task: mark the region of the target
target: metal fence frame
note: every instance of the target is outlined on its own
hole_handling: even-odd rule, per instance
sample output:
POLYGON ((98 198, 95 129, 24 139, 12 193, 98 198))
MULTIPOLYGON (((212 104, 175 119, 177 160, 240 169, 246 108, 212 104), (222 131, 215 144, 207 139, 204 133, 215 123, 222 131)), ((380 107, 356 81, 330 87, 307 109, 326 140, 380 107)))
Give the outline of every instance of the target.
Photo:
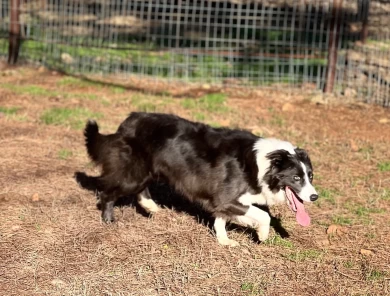
MULTIPOLYGON (((390 105, 390 66, 386 61, 390 56, 390 35, 388 30, 380 25, 371 30, 370 18, 383 20, 390 25, 390 4, 382 0, 254 0, 250 1, 242 0, 178 0, 174 1, 162 0, 90 0, 0 0, 0 41, 8 39, 8 64, 15 64, 20 57, 71 73, 125 73, 131 75, 160 77, 177 80, 244 85, 293 87, 311 84, 327 93, 342 93, 348 90, 357 96, 386 106, 390 105), (377 59, 369 58, 374 53, 377 59), (375 49, 383 43, 383 48, 375 49)), ((3 56, 6 51, 3 41, 3 56)))

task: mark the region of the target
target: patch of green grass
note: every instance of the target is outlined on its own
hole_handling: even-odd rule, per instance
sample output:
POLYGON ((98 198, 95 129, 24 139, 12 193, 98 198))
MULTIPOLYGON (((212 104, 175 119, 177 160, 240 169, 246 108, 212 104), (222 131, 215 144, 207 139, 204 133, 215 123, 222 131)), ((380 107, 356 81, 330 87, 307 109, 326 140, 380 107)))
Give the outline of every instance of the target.
POLYGON ((371 239, 375 239, 376 238, 376 234, 372 232, 368 232, 370 233, 366 233, 365 236, 366 238, 371 239))
MULTIPOLYGON (((131 103, 138 111, 147 112, 155 112, 165 108, 168 105, 172 104, 173 100, 169 98, 163 99, 153 96, 140 95, 136 95, 131 98, 131 103)), ((128 101, 128 97, 123 101, 128 101)))
POLYGON ((58 153, 58 157, 63 160, 67 160, 68 159, 73 155, 72 151, 65 149, 61 149, 58 153))
POLYGON ((56 91, 52 91, 39 86, 33 85, 16 85, 8 83, 2 83, 0 86, 13 92, 17 94, 26 94, 34 96, 42 96, 59 95, 60 93, 56 91))
POLYGON ((272 119, 271 118, 270 124, 273 125, 280 127, 283 127, 285 124, 285 119, 279 115, 275 114, 272 119))
POLYGON ((143 102, 145 103, 141 103, 137 106, 137 110, 143 112, 155 112, 157 110, 157 106, 152 103, 148 102, 143 102))
POLYGON ((16 94, 25 94, 33 96, 48 96, 69 98, 73 97, 83 99, 94 100, 98 100, 98 95, 94 94, 89 94, 81 93, 83 94, 75 93, 65 93, 57 91, 49 90, 45 88, 39 86, 33 85, 20 85, 16 86, 11 84, 0 84, 0 86, 12 91, 16 94))
POLYGON ((97 88, 101 87, 101 84, 97 82, 87 80, 80 78, 69 76, 63 78, 57 82, 57 85, 62 86, 71 86, 83 88, 88 87, 92 87, 97 88))
POLYGON ((279 246, 287 248, 293 248, 294 246, 292 242, 287 240, 283 238, 278 235, 276 235, 273 237, 268 239, 264 242, 266 245, 270 245, 279 246))
POLYGON ((260 283, 260 285, 256 283, 248 282, 243 282, 240 287, 242 292, 244 292, 247 296, 249 292, 249 295, 264 295, 264 294, 260 286, 264 285, 264 283, 260 283))
POLYGON ((214 128, 220 128, 223 126, 219 123, 215 122, 210 122, 207 124, 214 128))
POLYGON ((87 99, 93 101, 99 100, 98 99, 98 95, 94 94, 77 94, 73 95, 76 97, 80 97, 82 99, 87 99))
POLYGON ((181 101, 181 106, 186 109, 200 110, 209 112, 214 113, 224 113, 228 111, 229 109, 226 105, 226 97, 224 94, 218 93, 214 93, 216 94, 209 94, 204 96, 199 99, 185 99, 181 101))
POLYGON ((75 129, 79 129, 83 128, 88 118, 100 118, 103 116, 99 113, 94 113, 86 109, 80 108, 68 109, 70 108, 53 108, 47 110, 41 115, 40 119, 42 123, 49 125, 61 125, 68 126, 75 129))
POLYGON ((377 168, 378 166, 379 171, 383 172, 387 172, 390 171, 390 161, 386 161, 378 163, 377 168))
POLYGON ((199 99, 199 104, 201 105, 202 109, 204 109, 210 112, 221 113, 228 111, 228 109, 225 105, 226 101, 226 97, 224 94, 220 93, 216 93, 214 94, 209 94, 204 96, 199 99))
POLYGON ((0 106, 0 112, 5 114, 6 115, 13 115, 17 113, 17 111, 21 108, 15 107, 6 107, 0 106))
POLYGON ((124 94, 126 92, 126 88, 125 87, 117 86, 111 86, 110 88, 111 92, 113 92, 115 94, 124 94))
POLYGON ((356 214, 359 216, 367 216, 371 213, 382 213, 386 211, 384 209, 374 208, 365 207, 360 205, 356 208, 355 213, 356 214))
MULTIPOLYGON (((317 191, 319 196, 319 198, 316 202, 317 206, 321 207, 322 206, 324 202, 326 202, 334 206, 335 204, 336 206, 336 201, 335 196, 337 192, 334 190, 323 188, 320 186, 316 186, 317 191)), ((319 177, 320 179, 321 177, 316 175, 315 178, 319 177)))
POLYGON ((345 264, 343 264, 344 266, 345 267, 349 269, 353 267, 354 267, 354 262, 350 260, 347 261, 343 263, 345 264))
POLYGON ((352 219, 348 218, 349 217, 339 216, 333 216, 332 221, 334 224, 343 225, 351 225, 352 223, 352 219))
POLYGON ((198 121, 204 121, 206 117, 204 113, 198 112, 197 112, 193 115, 195 120, 198 121))
POLYGON ((183 99, 180 103, 183 108, 188 109, 196 109, 198 105, 196 100, 194 99, 183 99))
POLYGON ((373 281, 377 281, 382 280, 386 277, 387 273, 385 271, 375 270, 370 270, 372 271, 368 272, 367 277, 366 275, 367 280, 373 281))
POLYGON ((323 252, 317 250, 311 249, 307 249, 309 250, 300 251, 296 251, 284 256, 288 259, 295 262, 301 262, 307 260, 315 260, 320 258, 323 254, 323 252))
POLYGON ((242 291, 253 292, 255 288, 255 284, 250 282, 245 282, 241 284, 241 289, 242 291))

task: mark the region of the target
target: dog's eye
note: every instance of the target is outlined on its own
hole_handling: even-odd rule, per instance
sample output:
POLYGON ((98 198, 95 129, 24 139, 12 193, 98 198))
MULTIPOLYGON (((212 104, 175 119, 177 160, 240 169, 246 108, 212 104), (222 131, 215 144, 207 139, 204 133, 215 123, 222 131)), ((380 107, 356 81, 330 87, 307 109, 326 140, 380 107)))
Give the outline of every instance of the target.
POLYGON ((313 180, 313 176, 314 178, 313 174, 310 174, 309 176, 310 180, 313 180))
POLYGON ((301 178, 298 176, 294 176, 294 180, 297 181, 299 181, 301 178))

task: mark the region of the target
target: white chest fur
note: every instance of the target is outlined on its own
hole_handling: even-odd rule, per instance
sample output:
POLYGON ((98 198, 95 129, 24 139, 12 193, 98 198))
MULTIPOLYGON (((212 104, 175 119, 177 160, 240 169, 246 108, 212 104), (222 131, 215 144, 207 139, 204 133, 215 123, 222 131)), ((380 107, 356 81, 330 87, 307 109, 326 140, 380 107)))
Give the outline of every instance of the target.
POLYGON ((272 192, 266 184, 263 184, 262 188, 262 192, 259 194, 254 195, 249 193, 248 192, 244 194, 239 198, 239 202, 243 204, 244 205, 249 205, 247 206, 254 204, 263 205, 267 205, 271 206, 277 204, 283 203, 286 201, 284 192, 281 190, 276 193, 276 194, 272 192))

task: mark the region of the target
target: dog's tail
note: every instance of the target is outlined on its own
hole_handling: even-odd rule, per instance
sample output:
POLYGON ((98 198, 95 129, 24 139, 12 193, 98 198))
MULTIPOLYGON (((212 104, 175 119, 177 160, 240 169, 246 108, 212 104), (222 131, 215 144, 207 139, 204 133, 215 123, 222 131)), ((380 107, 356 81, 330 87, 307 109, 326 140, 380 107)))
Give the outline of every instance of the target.
POLYGON ((103 158, 104 151, 104 147, 108 140, 109 136, 103 135, 99 133, 99 128, 97 123, 93 120, 89 120, 86 125, 85 130, 84 128, 85 143, 87 150, 88 154, 93 161, 98 164, 100 163, 103 158))

